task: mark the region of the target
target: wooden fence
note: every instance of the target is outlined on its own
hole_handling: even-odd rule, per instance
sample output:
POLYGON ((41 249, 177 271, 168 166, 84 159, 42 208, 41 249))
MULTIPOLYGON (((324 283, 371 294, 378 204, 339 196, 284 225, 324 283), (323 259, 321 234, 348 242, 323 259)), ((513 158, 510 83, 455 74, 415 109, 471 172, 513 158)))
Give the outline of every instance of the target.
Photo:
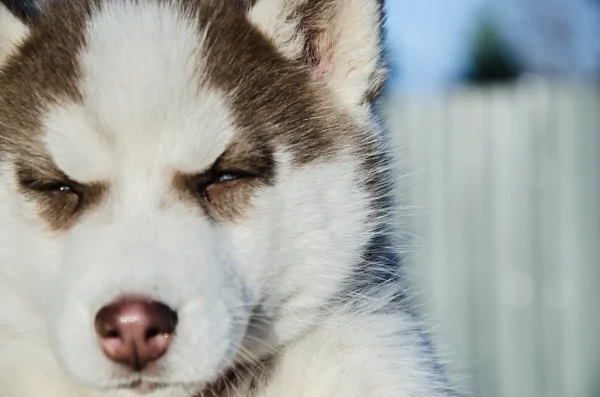
POLYGON ((410 226, 416 234, 412 241, 408 267, 424 311, 436 326, 433 332, 444 353, 462 395, 492 397, 600 397, 600 92, 594 88, 539 81, 526 81, 514 85, 483 89, 467 89, 442 97, 387 102, 383 110, 392 135, 393 150, 402 167, 401 185, 411 189, 399 189, 402 202, 398 212, 398 224, 402 231, 410 226))

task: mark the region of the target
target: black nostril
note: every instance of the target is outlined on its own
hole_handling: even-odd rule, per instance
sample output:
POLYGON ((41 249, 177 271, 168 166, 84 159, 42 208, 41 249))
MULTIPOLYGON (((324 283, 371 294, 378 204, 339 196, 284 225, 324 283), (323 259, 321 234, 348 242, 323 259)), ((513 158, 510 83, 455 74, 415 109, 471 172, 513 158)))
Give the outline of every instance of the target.
POLYGON ((151 339, 154 337, 158 336, 160 333, 159 329, 155 327, 154 327, 147 329, 146 336, 145 334, 146 339, 151 339))
POLYGON ((120 338, 121 334, 117 325, 113 320, 115 315, 114 308, 110 307, 106 307, 101 310, 96 317, 95 325, 96 331, 99 337, 104 338, 110 339, 115 338, 120 338))
POLYGON ((120 338, 121 336, 118 330, 109 330, 111 331, 107 331, 103 337, 106 338, 111 339, 116 338, 120 338))
POLYGON ((146 333, 146 337, 149 338, 163 334, 172 334, 174 333, 178 323, 178 317, 177 313, 167 306, 159 302, 153 302, 149 304, 148 309, 150 313, 150 323, 148 326, 146 333))

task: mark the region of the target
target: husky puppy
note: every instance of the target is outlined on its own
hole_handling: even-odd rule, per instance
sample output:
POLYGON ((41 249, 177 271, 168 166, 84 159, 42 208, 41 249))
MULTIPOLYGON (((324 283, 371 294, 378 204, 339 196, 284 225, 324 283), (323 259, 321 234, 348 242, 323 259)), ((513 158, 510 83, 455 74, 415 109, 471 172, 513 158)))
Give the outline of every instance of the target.
POLYGON ((153 397, 243 396, 250 397, 366 397, 448 396, 450 392, 417 320, 407 303, 392 240, 389 166, 385 159, 385 143, 372 110, 386 77, 382 53, 382 0, 45 0, 34 10, 4 0, 0 13, 0 397, 128 397, 142 394, 153 397))

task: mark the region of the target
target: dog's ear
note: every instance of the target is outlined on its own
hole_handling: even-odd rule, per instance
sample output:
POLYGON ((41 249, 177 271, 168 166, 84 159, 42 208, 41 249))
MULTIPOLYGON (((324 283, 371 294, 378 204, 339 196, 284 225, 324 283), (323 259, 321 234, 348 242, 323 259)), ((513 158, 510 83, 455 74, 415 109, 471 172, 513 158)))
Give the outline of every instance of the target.
POLYGON ((383 38, 384 5, 382 0, 238 0, 238 4, 247 12, 250 20, 267 36, 271 39, 283 54, 291 59, 299 60, 309 67, 315 79, 325 82, 345 104, 354 107, 362 107, 370 103, 379 96, 387 76, 387 72, 384 61, 383 38))
POLYGON ((28 0, 0 0, 0 67, 4 63, 8 56, 16 47, 29 33, 29 23, 33 20, 35 4, 28 0))

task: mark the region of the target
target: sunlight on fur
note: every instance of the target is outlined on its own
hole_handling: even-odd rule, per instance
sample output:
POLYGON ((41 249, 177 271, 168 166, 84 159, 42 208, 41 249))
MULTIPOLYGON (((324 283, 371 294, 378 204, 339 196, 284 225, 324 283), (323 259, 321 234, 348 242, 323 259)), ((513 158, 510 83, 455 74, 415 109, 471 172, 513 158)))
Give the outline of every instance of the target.
POLYGON ((409 249, 408 230, 395 231, 391 221, 395 211, 410 211, 392 198, 405 187, 393 185, 400 168, 389 160, 387 143, 374 109, 387 75, 382 45, 383 0, 136 0, 48 0, 24 11, 0 5, 0 297, 0 396, 39 397, 128 397, 142 394, 154 397, 242 396, 247 397, 358 397, 447 396, 453 394, 409 296, 413 295, 401 270, 401 257, 409 249))

